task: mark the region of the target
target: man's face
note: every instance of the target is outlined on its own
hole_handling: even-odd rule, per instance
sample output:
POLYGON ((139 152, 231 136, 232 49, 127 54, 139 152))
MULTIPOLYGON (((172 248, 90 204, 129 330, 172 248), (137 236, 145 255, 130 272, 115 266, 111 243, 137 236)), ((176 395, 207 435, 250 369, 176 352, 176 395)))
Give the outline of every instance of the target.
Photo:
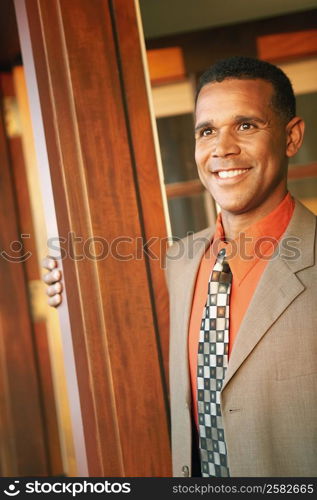
POLYGON ((269 208, 275 208, 277 199, 282 199, 286 192, 287 164, 287 140, 286 127, 281 117, 272 107, 273 85, 261 79, 251 80, 228 79, 221 82, 209 83, 202 88, 198 97, 196 109, 196 148, 195 157, 200 178, 203 184, 223 210, 235 214, 245 213, 258 208, 264 204, 269 208))

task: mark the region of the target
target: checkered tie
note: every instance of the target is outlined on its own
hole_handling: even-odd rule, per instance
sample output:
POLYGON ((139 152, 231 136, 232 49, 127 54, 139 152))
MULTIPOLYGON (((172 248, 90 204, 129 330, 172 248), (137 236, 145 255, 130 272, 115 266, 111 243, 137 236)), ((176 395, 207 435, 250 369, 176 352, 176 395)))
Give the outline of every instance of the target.
POLYGON ((228 363, 229 323, 229 304, 232 276, 229 265, 225 259, 225 248, 219 252, 208 283, 208 295, 202 318, 199 340, 197 381, 198 393, 198 408, 199 442, 202 476, 229 477, 229 469, 227 463, 227 454, 220 405, 220 394, 228 363))

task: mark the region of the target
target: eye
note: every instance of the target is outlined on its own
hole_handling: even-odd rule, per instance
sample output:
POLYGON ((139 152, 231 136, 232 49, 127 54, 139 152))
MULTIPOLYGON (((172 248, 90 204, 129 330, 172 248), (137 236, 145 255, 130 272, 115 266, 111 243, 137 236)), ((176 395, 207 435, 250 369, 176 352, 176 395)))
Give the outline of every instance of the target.
POLYGON ((254 129, 255 128, 256 128, 254 124, 248 122, 244 122, 239 125, 239 130, 245 131, 254 129))
POLYGON ((200 134, 203 138, 204 137, 211 135, 213 132, 213 130, 209 127, 202 129, 200 134))

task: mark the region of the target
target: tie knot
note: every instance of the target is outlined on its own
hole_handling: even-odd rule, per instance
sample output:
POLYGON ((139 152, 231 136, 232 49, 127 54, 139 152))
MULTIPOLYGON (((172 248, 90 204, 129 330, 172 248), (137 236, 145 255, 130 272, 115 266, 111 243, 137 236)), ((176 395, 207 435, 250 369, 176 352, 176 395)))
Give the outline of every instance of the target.
POLYGON ((220 282, 224 282, 228 283, 232 281, 232 273, 229 265, 227 261, 225 259, 222 264, 222 269, 220 278, 220 282))
POLYGON ((232 275, 230 267, 228 262, 226 258, 226 249, 224 248, 219 251, 217 256, 215 268, 213 269, 217 269, 220 273, 218 278, 219 282, 226 283, 230 283, 232 279, 232 275))

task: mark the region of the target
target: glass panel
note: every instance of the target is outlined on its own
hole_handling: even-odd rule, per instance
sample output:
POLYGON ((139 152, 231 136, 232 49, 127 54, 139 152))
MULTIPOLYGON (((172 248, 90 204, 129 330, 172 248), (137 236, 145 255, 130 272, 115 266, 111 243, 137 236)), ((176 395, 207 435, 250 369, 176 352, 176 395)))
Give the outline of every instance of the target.
MULTIPOLYGON (((302 116, 306 123, 306 127, 303 145, 295 157, 290 160, 290 164, 307 164, 317 161, 317 143, 316 139, 317 119, 316 108, 317 110, 317 92, 312 93, 296 95, 297 109, 297 115, 302 116)), ((317 178, 302 178, 302 179, 288 180, 288 186, 291 193, 313 212, 317 214, 317 178)))
POLYGON ((192 114, 183 114, 181 115, 157 118, 157 124, 160 147, 164 173, 165 184, 190 180, 194 179, 198 177, 194 156, 194 151, 195 147, 194 140, 194 123, 192 114))
POLYGON ((196 232, 208 226, 208 222, 206 214, 204 194, 199 194, 188 197, 183 197, 171 199, 168 202, 173 237, 183 238, 189 232, 196 232))
MULTIPOLYGON (((297 115, 302 117, 305 121, 307 126, 306 127, 304 139, 302 146, 297 155, 290 160, 290 164, 305 164, 317 161, 317 143, 316 139, 317 121, 317 92, 305 94, 296 96, 297 108, 297 115)), ((317 191, 315 189, 315 196, 317 195, 317 191)))
POLYGON ((288 182, 288 186, 290 191, 295 198, 299 199, 304 205, 316 214, 317 214, 317 178, 305 178, 293 180, 288 182))

